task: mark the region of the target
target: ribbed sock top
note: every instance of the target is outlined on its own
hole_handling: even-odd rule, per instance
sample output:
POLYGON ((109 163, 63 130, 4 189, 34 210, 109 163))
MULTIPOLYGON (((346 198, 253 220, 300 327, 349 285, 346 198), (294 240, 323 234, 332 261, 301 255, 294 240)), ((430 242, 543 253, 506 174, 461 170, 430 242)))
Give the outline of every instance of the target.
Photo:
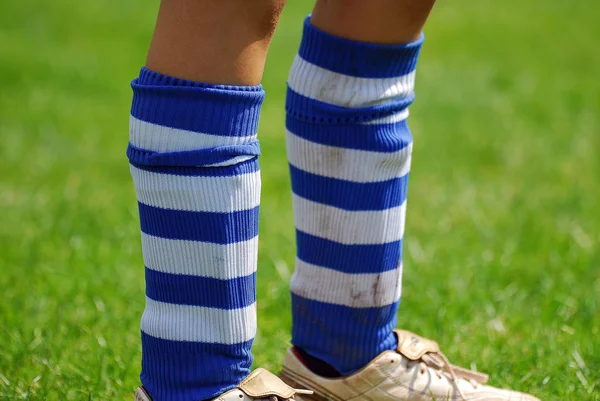
POLYGON ((299 50, 299 56, 309 62, 332 71, 351 76, 367 78, 385 78, 403 76, 415 70, 419 53, 424 39, 424 34, 417 41, 406 44, 376 44, 354 41, 331 35, 310 24, 310 16, 305 19, 302 43, 299 50))

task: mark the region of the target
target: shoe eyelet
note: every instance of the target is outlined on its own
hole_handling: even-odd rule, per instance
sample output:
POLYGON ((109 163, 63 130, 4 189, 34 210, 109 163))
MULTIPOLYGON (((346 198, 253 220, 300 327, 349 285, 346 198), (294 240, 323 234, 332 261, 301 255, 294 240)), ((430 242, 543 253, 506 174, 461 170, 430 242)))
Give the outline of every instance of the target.
POLYGON ((239 394, 239 398, 242 399, 244 397, 243 394, 239 394))

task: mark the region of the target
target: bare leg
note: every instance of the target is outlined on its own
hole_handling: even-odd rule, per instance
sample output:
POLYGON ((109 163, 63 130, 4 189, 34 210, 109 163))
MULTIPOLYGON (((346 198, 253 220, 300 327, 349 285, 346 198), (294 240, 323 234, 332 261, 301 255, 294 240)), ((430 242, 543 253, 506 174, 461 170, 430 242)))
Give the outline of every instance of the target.
POLYGON ((316 27, 330 34, 352 40, 382 44, 399 44, 415 41, 420 35, 426 21, 434 5, 435 0, 375 0, 371 1, 357 0, 319 0, 316 5, 311 18, 311 23, 316 27))
MULTIPOLYGON (((142 388, 138 389, 136 400, 175 401, 193 401, 211 399, 238 386, 249 374, 252 362, 251 347, 256 330, 256 277, 260 181, 257 132, 259 112, 265 94, 260 84, 268 47, 284 2, 280 0, 163 0, 147 60, 147 64, 133 84, 134 96, 131 112, 129 159, 138 199, 146 280, 146 306, 142 319, 142 388)), ((227 399, 240 399, 235 393, 227 399)))
POLYGON ((288 79, 288 147, 297 233, 297 255, 296 269, 291 283, 294 321, 292 341, 301 357, 315 372, 331 377, 347 375, 360 369, 382 352, 397 348, 397 340, 393 331, 401 295, 402 255, 408 176, 411 161, 412 137, 405 120, 414 97, 413 86, 423 27, 435 0, 318 0, 309 23, 305 23, 303 42, 288 79))
POLYGON ((224 1, 204 0, 162 0, 156 27, 147 59, 147 67, 154 71, 180 78, 217 84, 246 85, 256 85, 261 81, 268 47, 280 14, 285 4, 285 0, 228 0, 224 1))
POLYGON ((435 0, 318 0, 309 25, 305 24, 303 41, 290 73, 287 107, 288 148, 297 234, 298 257, 291 285, 293 316, 292 342, 295 347, 288 351, 284 360, 282 375, 288 382, 306 384, 315 391, 314 400, 347 399, 362 400, 467 399, 539 401, 536 397, 482 385, 488 376, 450 365, 436 343, 409 332, 395 329, 397 309, 401 295, 402 257, 407 182, 411 159, 412 137, 406 123, 407 108, 412 101, 416 65, 423 27, 435 0))

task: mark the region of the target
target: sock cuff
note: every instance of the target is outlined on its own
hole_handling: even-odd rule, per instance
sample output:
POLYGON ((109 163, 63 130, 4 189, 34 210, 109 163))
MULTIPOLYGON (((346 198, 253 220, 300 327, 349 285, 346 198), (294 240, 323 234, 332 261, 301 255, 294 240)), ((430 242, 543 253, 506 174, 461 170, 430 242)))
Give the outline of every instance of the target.
POLYGON ((261 85, 253 86, 238 86, 209 84, 180 79, 155 72, 143 67, 139 77, 132 81, 131 85, 134 93, 131 111, 131 116, 145 122, 171 128, 219 136, 242 137, 256 134, 258 126, 259 116, 265 93, 261 85))
POLYGON ((257 135, 260 110, 265 94, 261 86, 238 86, 209 84, 181 79, 154 72, 145 67, 141 69, 139 77, 132 82, 134 95, 131 110, 130 141, 127 153, 129 160, 134 164, 152 166, 207 167, 230 166, 256 158, 260 153, 257 135))
POLYGON ((162 86, 178 86, 189 87, 208 88, 228 90, 252 92, 262 92, 262 85, 248 86, 214 84, 206 83, 184 79, 174 77, 159 73, 151 70, 146 67, 141 67, 140 74, 137 80, 139 85, 162 86))
POLYGON ((299 56, 305 60, 320 67, 342 74, 356 77, 369 78, 386 78, 397 77, 409 74, 415 70, 419 53, 424 39, 424 34, 416 41, 406 44, 376 44, 354 41, 332 35, 318 29, 310 23, 310 15, 305 20, 302 40, 299 51, 299 56))

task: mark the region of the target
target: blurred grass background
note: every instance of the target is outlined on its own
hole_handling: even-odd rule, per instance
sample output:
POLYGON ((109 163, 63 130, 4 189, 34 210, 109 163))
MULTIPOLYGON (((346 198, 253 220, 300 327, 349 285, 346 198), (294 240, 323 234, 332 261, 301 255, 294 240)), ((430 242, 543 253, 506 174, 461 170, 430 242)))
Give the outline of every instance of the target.
MULTIPOLYGON (((431 18, 417 78, 417 100, 410 113, 415 142, 407 228, 404 295, 399 317, 401 326, 437 339, 454 362, 493 374, 493 383, 536 392, 543 400, 600 400, 600 101, 599 2, 552 0, 464 0, 459 3, 440 2, 431 18)), ((0 6, 0 242, 0 400, 95 400, 132 399, 140 364, 139 320, 143 307, 143 273, 136 205, 124 151, 128 135, 129 83, 143 63, 159 2, 105 0, 101 2, 3 0, 0 6)), ((272 46, 264 81, 268 94, 261 122, 263 185, 259 271, 259 331, 255 344, 256 363, 277 371, 287 341, 290 326, 288 284, 294 262, 294 237, 284 144, 284 94, 287 71, 297 48, 303 18, 310 10, 312 1, 290 0, 272 46)))

